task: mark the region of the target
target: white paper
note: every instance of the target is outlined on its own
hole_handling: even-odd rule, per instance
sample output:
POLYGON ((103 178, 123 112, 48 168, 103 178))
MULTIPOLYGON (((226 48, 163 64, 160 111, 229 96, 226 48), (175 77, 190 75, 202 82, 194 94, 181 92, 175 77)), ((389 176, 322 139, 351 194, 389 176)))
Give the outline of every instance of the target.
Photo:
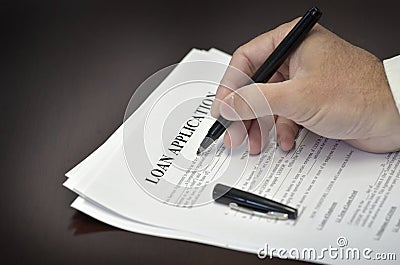
MULTIPOLYGON (((295 150, 288 153, 277 151, 271 169, 262 167, 271 156, 271 150, 267 150, 259 156, 250 157, 244 176, 235 186, 293 206, 299 209, 299 218, 295 221, 275 221, 251 216, 235 212, 222 205, 212 203, 197 207, 185 208, 166 205, 148 195, 137 185, 126 163, 122 137, 122 126, 106 143, 80 165, 69 173, 70 179, 64 184, 88 201, 76 201, 76 207, 106 222, 128 230, 206 243, 255 253, 266 244, 271 248, 300 249, 313 247, 320 253, 325 248, 332 246, 344 250, 350 247, 362 250, 368 248, 372 250, 370 256, 376 253, 393 253, 399 258, 400 197, 399 199, 400 157, 399 153, 377 155, 359 151, 340 141, 325 139, 303 129, 299 135, 295 150), (253 190, 254 179, 267 176, 257 188, 253 190), (346 246, 339 246, 337 240, 344 237, 346 241, 346 246)), ((128 122, 134 123, 137 128, 129 132, 137 134, 137 145, 143 145, 145 136, 141 135, 153 100, 162 93, 153 93, 128 122)), ((160 128, 155 117, 152 122, 150 157, 153 166, 165 151, 160 147, 159 134, 160 128)), ((196 151, 198 144, 209 128, 211 121, 205 120, 201 124, 182 152, 188 156, 196 151)), ((245 152, 245 145, 230 154, 225 149, 221 154, 223 163, 231 162, 234 170, 242 167, 241 158, 245 152)), ((363 264, 366 259, 355 259, 331 258, 326 253, 322 259, 299 257, 310 261, 337 264, 350 262, 363 264)), ((152 169, 144 167, 146 156, 137 154, 137 168, 142 169, 143 174, 135 177, 144 177, 152 169)), ((180 181, 179 169, 170 167, 163 177, 180 181)), ((167 98, 171 106, 178 104, 185 95, 175 95, 167 98)), ((170 105, 165 104, 158 110, 161 122, 170 105)), ((175 136, 182 126, 183 119, 177 119, 176 130, 170 134, 175 136)), ((179 74, 179 69, 168 77, 168 83, 179 74)), ((230 57, 219 56, 217 60, 226 63, 230 57)), ((211 178, 217 173, 211 170, 211 178)), ((224 74, 214 72, 210 75, 224 74)), ((208 53, 203 53, 206 59, 208 53)))

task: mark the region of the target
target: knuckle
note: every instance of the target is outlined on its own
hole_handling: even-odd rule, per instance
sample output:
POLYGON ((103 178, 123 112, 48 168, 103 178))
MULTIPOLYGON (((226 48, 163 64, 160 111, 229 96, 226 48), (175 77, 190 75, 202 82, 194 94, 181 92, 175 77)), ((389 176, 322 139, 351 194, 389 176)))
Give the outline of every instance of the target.
POLYGON ((239 57, 244 55, 242 54, 245 54, 247 47, 246 49, 246 44, 242 45, 234 51, 233 56, 234 57, 239 57))

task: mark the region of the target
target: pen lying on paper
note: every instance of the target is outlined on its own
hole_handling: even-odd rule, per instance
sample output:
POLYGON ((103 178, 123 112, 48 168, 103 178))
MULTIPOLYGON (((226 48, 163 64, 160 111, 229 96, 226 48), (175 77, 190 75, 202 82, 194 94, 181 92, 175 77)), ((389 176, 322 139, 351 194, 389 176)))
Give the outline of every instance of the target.
POLYGON ((228 205, 232 209, 241 212, 256 216, 280 220, 297 219, 297 209, 288 206, 260 196, 247 192, 226 186, 221 184, 217 184, 214 188, 213 193, 213 198, 216 202, 228 205))
MULTIPOLYGON (((323 13, 316 7, 311 7, 305 14, 288 34, 281 42, 263 64, 256 72, 251 79, 256 83, 267 83, 269 80, 291 53, 302 41, 317 22, 323 13)), ((226 128, 230 126, 231 121, 227 120, 222 117, 219 117, 212 126, 198 148, 197 155, 201 154, 205 150, 225 132, 226 128)))

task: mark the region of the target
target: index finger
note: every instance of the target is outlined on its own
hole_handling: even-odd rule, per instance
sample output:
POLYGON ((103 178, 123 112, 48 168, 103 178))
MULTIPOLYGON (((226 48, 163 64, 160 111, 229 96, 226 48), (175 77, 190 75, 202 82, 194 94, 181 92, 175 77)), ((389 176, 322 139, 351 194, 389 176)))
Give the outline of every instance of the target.
MULTIPOLYGON (((258 69, 290 30, 297 19, 296 20, 280 26, 253 39, 240 47, 234 52, 226 72, 225 73, 217 90, 216 97, 211 109, 211 115, 216 118, 219 116, 220 101, 225 98, 228 94, 246 84, 258 69)), ((281 79, 281 75, 279 73, 274 75, 270 82, 275 82, 277 78, 281 79)))

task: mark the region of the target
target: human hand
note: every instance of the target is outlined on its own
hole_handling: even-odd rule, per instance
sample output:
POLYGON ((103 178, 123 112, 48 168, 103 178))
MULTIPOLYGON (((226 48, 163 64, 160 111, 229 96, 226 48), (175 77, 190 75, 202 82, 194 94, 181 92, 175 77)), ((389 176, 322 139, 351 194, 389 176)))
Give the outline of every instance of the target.
MULTIPOLYGON (((249 137, 250 154, 258 154, 263 148, 263 142, 260 126, 254 119, 266 115, 265 104, 260 104, 259 95, 261 91, 276 118, 276 128, 278 144, 285 151, 292 149, 300 125, 315 133, 328 138, 341 139, 362 150, 373 152, 388 152, 400 149, 400 117, 390 90, 382 62, 370 53, 345 41, 323 27, 317 24, 297 49, 283 64, 267 84, 260 84, 240 87, 235 92, 220 84, 211 112, 214 117, 222 116, 230 120, 243 120, 249 137)), ((229 65, 242 71, 251 77, 296 23, 297 19, 257 37, 235 51, 229 65)), ((241 144, 246 135, 246 131, 235 125, 239 122, 234 122, 227 130, 224 139, 225 145, 231 148, 241 144)))

